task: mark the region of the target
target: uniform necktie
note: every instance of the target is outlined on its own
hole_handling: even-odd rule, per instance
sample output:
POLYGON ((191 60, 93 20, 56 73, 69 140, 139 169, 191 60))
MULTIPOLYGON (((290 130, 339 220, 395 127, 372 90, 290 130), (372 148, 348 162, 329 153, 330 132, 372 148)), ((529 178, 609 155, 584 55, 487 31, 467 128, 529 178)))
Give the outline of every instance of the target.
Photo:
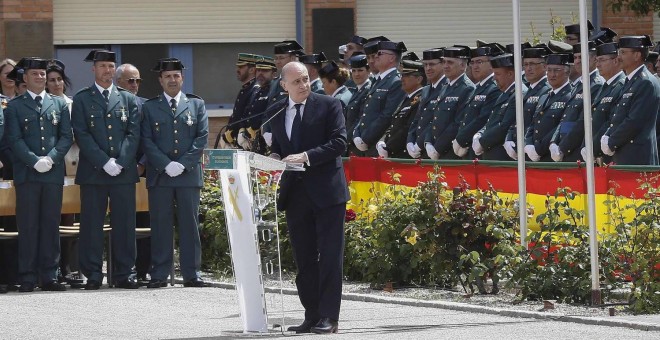
POLYGON ((41 110, 42 102, 41 104, 42 98, 41 96, 36 96, 34 99, 37 105, 37 111, 40 111, 41 110))
POLYGON ((172 113, 175 113, 177 108, 177 104, 175 99, 173 97, 170 101, 171 105, 170 108, 171 106, 172 113))
POLYGON ((298 152, 299 151, 300 143, 300 136, 301 114, 300 109, 302 106, 302 104, 295 104, 294 106, 296 110, 296 114, 293 121, 291 132, 290 141, 291 141, 294 148, 294 152, 298 152))
POLYGON ((109 101, 109 91, 106 89, 102 91, 103 96, 105 99, 106 103, 110 102, 109 101))

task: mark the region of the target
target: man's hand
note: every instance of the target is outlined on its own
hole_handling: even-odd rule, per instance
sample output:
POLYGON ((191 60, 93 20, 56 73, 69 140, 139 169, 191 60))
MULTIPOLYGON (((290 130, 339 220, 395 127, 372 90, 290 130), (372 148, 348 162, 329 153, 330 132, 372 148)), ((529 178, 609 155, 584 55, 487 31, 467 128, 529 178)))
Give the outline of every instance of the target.
POLYGON ((114 158, 110 158, 103 167, 104 171, 109 175, 113 177, 119 175, 121 171, 121 170, 117 165, 114 158))
POLYGON ((431 159, 438 160, 440 155, 431 143, 427 143, 425 144, 425 148, 426 150, 428 155, 431 159))
POLYGON ((511 141, 506 141, 503 146, 505 149, 507 153, 512 159, 517 160, 517 153, 515 149, 516 145, 515 142, 511 141))
POLYGON ((300 164, 307 163, 308 161, 307 155, 303 152, 304 153, 292 154, 282 159, 283 162, 290 163, 295 163, 300 164))
POLYGON ((46 157, 42 157, 35 163, 34 168, 34 169, 40 173, 44 173, 48 171, 52 168, 52 162, 50 162, 46 157))
POLYGON ((407 146, 406 146, 408 154, 413 158, 420 158, 421 156, 421 150, 416 144, 411 142, 412 143, 407 143, 407 146))
POLYGON ((524 151, 531 160, 536 162, 540 160, 541 158, 536 151, 534 145, 527 145, 524 147, 524 151))
POLYGON ((384 158, 387 158, 388 156, 388 152, 386 149, 386 143, 382 141, 380 141, 376 144, 376 148, 379 155, 380 156, 384 158))
POLYGON ((609 136, 605 135, 603 135, 601 139, 601 149, 603 152, 605 154, 609 156, 613 156, 615 152, 616 151, 611 150, 609 146, 609 136))
POLYGON ((563 154, 557 144, 553 143, 549 146, 549 150, 551 154, 551 158, 556 162, 558 162, 562 161, 563 157, 563 154))
POLYGON ((173 161, 172 161, 166 166, 165 170, 167 174, 171 177, 175 177, 180 175, 181 174, 182 174, 185 169, 185 167, 180 163, 173 161))
POLYGON ((268 132, 264 132, 263 135, 263 137, 267 145, 270 147, 272 146, 272 133, 268 132))
POLYGON ((587 151, 586 147, 583 147, 580 152, 583 159, 584 160, 586 161, 587 159, 587 151))
POLYGON ((355 137, 353 140, 354 143, 358 150, 363 151, 363 152, 368 150, 368 145, 360 138, 362 137, 355 137))

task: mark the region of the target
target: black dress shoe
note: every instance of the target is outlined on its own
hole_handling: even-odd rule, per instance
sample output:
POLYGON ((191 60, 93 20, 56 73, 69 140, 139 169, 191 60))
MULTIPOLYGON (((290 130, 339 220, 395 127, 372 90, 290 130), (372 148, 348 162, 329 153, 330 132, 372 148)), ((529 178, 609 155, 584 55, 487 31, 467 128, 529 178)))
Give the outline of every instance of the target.
POLYGON ((184 287, 205 287, 207 286, 205 282, 200 278, 194 278, 184 283, 184 287))
POLYGON ((163 280, 153 279, 148 283, 147 288, 158 288, 165 287, 167 286, 167 282, 163 280))
POLYGON ((317 324, 311 328, 311 332, 313 333, 320 334, 324 334, 337 333, 338 331, 338 322, 335 320, 328 318, 321 318, 317 324))
POLYGON ((311 328, 317 324, 319 320, 314 320, 306 319, 301 325, 297 326, 291 326, 286 329, 289 331, 293 331, 297 333, 297 334, 304 333, 309 333, 311 332, 311 328))
POLYGON ((57 282, 59 281, 53 280, 55 281, 48 282, 41 285, 41 290, 44 291, 66 291, 66 288, 64 284, 57 282))
POLYGON ((27 283, 22 283, 19 288, 18 291, 22 293, 27 292, 33 292, 34 290, 35 284, 33 283, 25 282, 27 283))
POLYGON ((0 294, 5 294, 9 291, 8 290, 6 285, 0 285, 0 294))
POLYGON ((85 286, 85 290, 99 290, 101 286, 101 282, 94 280, 87 280, 87 282, 85 286))
POLYGON ((135 281, 130 279, 126 279, 120 281, 115 284, 115 288, 130 289, 138 289, 140 285, 135 281))

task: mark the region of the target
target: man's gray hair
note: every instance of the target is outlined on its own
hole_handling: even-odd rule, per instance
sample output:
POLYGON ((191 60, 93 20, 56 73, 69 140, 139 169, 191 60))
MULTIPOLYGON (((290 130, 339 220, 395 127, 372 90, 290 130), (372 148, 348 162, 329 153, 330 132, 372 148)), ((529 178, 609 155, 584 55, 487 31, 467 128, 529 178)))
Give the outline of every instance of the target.
POLYGON ((125 70, 133 68, 137 70, 137 68, 133 65, 128 63, 124 63, 126 64, 123 64, 118 67, 117 68, 115 72, 115 80, 117 80, 121 78, 123 73, 125 70))

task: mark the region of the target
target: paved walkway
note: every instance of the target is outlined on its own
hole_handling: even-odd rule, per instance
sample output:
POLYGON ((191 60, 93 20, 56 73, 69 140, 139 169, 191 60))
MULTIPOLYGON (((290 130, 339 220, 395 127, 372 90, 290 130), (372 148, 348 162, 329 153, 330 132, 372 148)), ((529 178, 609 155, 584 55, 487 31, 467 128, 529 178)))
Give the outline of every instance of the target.
MULTIPOLYGON (((0 339, 225 339, 262 337, 275 338, 294 336, 301 339, 318 338, 318 335, 299 335, 276 332, 266 335, 242 334, 236 291, 219 288, 185 288, 178 286, 152 290, 144 288, 136 290, 104 289, 97 291, 69 291, 61 293, 37 292, 26 294, 12 293, 0 296, 0 339)), ((660 339, 660 332, 635 330, 626 328, 570 323, 545 319, 523 318, 396 304, 343 300, 340 333, 332 338, 341 339, 493 339, 503 338, 512 339, 551 338, 562 339, 660 339)), ((296 295, 284 295, 284 323, 289 325, 301 323, 303 314, 296 295)), ((267 294, 268 303, 279 308, 281 299, 279 295, 267 294)), ((272 322, 281 323, 283 314, 271 306, 272 322)))

